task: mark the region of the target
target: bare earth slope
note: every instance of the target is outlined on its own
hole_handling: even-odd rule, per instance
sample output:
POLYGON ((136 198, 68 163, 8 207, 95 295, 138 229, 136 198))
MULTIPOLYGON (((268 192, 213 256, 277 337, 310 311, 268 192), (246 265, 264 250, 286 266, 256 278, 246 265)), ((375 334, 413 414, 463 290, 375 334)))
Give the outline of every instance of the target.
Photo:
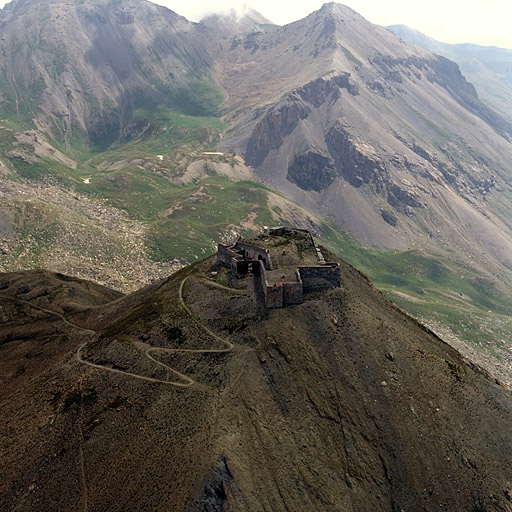
MULTIPOLYGON (((361 274, 342 262, 341 289, 308 296, 303 305, 273 311, 263 310, 251 279, 238 282, 208 259, 129 296, 118 298, 104 289, 101 306, 97 287, 90 308, 68 310, 58 286, 53 305, 54 284, 62 277, 47 275, 27 275, 25 290, 22 275, 0 275, 1 296, 0 358, 6 378, 1 386, 0 499, 1 509, 113 511, 132 510, 371 511, 512 511, 511 435, 512 399, 510 393, 378 293, 361 274), (31 329, 31 342, 15 326, 21 321, 31 329), (44 302, 39 298, 45 286, 50 298, 44 302), (29 293, 32 286, 39 288, 37 298, 29 293), (212 282, 212 269, 220 272, 212 282)), ((84 282, 82 295, 92 288, 84 282)))

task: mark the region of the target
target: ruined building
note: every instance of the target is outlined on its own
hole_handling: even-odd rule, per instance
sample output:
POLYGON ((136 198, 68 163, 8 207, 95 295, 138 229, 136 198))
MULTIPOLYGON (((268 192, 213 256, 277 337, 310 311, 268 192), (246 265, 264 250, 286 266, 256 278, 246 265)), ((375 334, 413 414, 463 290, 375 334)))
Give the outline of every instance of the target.
POLYGON ((243 240, 239 239, 233 244, 219 243, 218 248, 217 261, 231 268, 232 272, 239 278, 244 278, 251 275, 259 277, 263 291, 265 306, 269 308, 278 308, 288 305, 299 304, 303 302, 304 293, 326 289, 340 286, 340 269, 338 263, 327 263, 309 231, 284 227, 277 227, 269 230, 259 235, 243 240))

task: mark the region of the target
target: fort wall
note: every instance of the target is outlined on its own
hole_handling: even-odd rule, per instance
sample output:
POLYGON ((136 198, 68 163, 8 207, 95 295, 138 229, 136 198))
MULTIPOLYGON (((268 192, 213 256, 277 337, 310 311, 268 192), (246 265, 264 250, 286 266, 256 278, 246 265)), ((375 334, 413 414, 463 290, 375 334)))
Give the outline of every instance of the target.
POLYGON ((296 272, 298 282, 287 282, 283 283, 283 301, 284 305, 288 305, 301 304, 303 301, 303 284, 301 280, 298 272, 296 272))
MULTIPOLYGON (((319 265, 299 266, 295 272, 296 281, 285 281, 269 284, 266 270, 272 270, 272 264, 269 250, 258 246, 238 241, 231 245, 219 243, 218 248, 217 261, 230 267, 232 271, 237 277, 242 278, 252 275, 259 275, 264 297, 265 308, 280 308, 287 305, 302 304, 305 292, 318 291, 334 287, 340 287, 340 266, 336 263, 326 263, 324 258, 312 235, 306 230, 294 230, 307 233, 316 252, 319 265)), ((279 227, 271 229, 271 234, 280 235, 285 235, 289 228, 279 227)))
POLYGON ((340 287, 340 266, 336 263, 325 263, 327 264, 316 266, 302 266, 297 269, 303 283, 303 289, 305 292, 310 291, 314 291, 332 287, 340 287))
POLYGON ((272 264, 269 251, 266 249, 253 245, 242 242, 237 242, 236 246, 235 246, 237 250, 241 251, 246 258, 256 260, 260 260, 264 262, 265 268, 269 270, 272 268, 272 264))
POLYGON ((260 259, 259 263, 260 269, 260 280, 263 292, 265 305, 266 308, 279 308, 283 307, 284 303, 283 298, 283 288, 282 283, 271 285, 269 284, 267 276, 265 267, 262 261, 260 259))
POLYGON ((231 267, 232 259, 239 256, 232 248, 233 246, 232 244, 218 243, 217 262, 225 264, 231 267))
POLYGON ((271 309, 276 308, 280 308, 286 305, 302 304, 303 300, 303 287, 298 270, 296 273, 297 282, 285 282, 273 284, 269 284, 265 268, 262 261, 259 261, 260 269, 260 280, 264 297, 265 307, 271 309))

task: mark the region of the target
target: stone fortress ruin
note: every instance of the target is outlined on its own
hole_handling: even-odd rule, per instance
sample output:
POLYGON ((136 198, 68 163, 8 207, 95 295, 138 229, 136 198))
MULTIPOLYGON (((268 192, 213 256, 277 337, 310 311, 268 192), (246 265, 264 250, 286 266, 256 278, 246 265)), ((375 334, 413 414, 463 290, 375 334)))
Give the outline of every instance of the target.
POLYGON ((280 308, 288 305, 301 304, 305 293, 340 287, 340 268, 338 263, 326 262, 311 233, 307 230, 285 227, 274 227, 266 230, 260 234, 243 240, 239 238, 235 243, 218 243, 217 263, 228 266, 237 277, 259 276, 264 298, 265 308, 280 308))

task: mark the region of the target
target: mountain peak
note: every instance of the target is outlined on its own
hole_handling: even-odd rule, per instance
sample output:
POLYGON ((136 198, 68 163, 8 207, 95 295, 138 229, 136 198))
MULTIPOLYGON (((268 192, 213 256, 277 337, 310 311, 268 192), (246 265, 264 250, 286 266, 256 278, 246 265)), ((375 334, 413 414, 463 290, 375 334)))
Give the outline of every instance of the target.
POLYGON ((324 23, 326 28, 336 31, 343 26, 343 33, 349 28, 357 38, 357 33, 368 32, 374 30, 374 25, 369 22, 361 15, 346 5, 334 2, 324 3, 321 8, 311 14, 303 20, 299 21, 298 24, 306 20, 315 24, 324 23))
POLYGON ((242 8, 238 9, 233 8, 226 12, 208 14, 200 21, 205 25, 213 29, 226 35, 233 35, 239 33, 243 33, 263 31, 270 27, 276 27, 273 23, 261 14, 252 8, 244 5, 242 8))
POLYGON ((346 5, 340 3, 334 2, 327 2, 322 5, 318 12, 347 12, 356 13, 356 12, 346 5))
POLYGON ((312 14, 323 15, 334 15, 340 17, 349 17, 353 19, 358 18, 362 18, 361 15, 346 5, 335 2, 324 3, 320 9, 312 14))

